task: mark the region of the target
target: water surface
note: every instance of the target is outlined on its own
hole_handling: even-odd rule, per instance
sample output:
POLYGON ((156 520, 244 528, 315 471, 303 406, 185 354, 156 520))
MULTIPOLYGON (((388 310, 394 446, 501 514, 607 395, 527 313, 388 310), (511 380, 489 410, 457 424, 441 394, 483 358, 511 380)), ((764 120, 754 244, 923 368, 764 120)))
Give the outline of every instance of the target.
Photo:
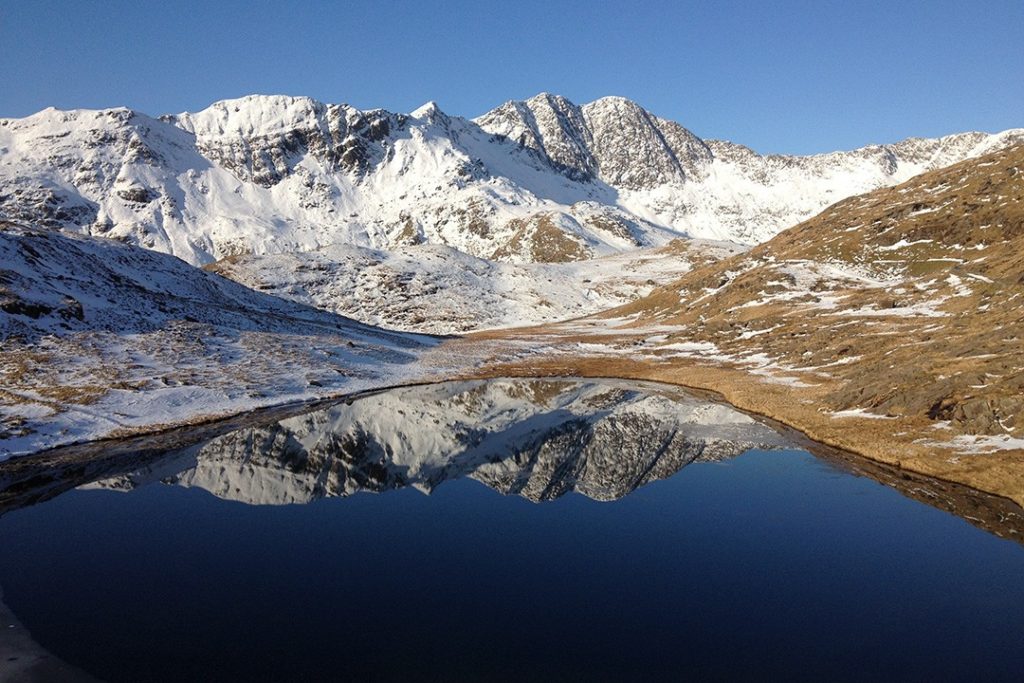
MULTIPOLYGON (((660 386, 598 381, 500 380, 403 389, 224 433, 165 452, 150 442, 103 457, 41 459, 39 471, 0 467, 0 583, 8 606, 43 648, 103 680, 650 680, 654 679, 925 680, 1021 680, 1024 667, 1024 547, 868 477, 794 447, 783 436, 737 412, 660 386)), ((1009 536, 1017 532, 1013 512, 980 499, 965 504, 947 488, 914 479, 903 489, 951 510, 969 506, 977 523, 1009 536)))

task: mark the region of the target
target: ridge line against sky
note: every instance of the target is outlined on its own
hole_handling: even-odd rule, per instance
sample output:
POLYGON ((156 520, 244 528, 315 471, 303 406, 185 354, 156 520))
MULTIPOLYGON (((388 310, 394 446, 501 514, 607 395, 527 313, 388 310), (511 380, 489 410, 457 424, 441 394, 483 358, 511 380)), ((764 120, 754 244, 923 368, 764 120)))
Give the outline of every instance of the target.
POLYGON ((508 101, 551 91, 580 104, 609 95, 627 96, 657 115, 678 122, 704 138, 729 139, 764 153, 808 154, 973 130, 992 132, 1024 126, 1024 1, 1002 0, 965 4, 949 0, 886 2, 647 2, 643 6, 526 0, 514 4, 455 0, 442 6, 398 0, 389 3, 311 2, 298 9, 287 3, 231 0, 207 4, 173 0, 145 3, 112 0, 102 3, 0 0, 0 60, 5 66, 0 88, 0 117, 22 117, 51 106, 63 109, 126 106, 154 115, 202 110, 214 101, 256 93, 305 95, 321 101, 408 112, 432 99, 447 113, 472 118, 508 101))

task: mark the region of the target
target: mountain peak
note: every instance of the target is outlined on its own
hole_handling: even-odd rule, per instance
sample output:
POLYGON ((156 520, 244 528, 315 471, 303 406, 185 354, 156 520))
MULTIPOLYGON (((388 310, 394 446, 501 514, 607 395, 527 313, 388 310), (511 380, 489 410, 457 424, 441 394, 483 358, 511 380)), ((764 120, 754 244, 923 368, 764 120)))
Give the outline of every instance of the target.
POLYGON ((183 112, 176 117, 181 126, 192 132, 203 132, 210 134, 247 136, 257 134, 265 134, 306 127, 326 110, 326 105, 309 97, 299 96, 251 94, 240 98, 221 100, 196 113, 183 112))
POLYGON ((597 99, 583 106, 593 106, 597 105, 612 106, 627 106, 643 108, 634 101, 623 96, 609 95, 597 99))
POLYGON ((0 118, 5 124, 17 122, 22 125, 38 125, 42 126, 70 124, 76 121, 105 120, 125 122, 137 116, 145 118, 149 117, 124 106, 101 109, 78 108, 74 109, 60 109, 52 106, 41 110, 24 118, 0 118))
POLYGON ((269 94, 253 93, 236 98, 229 98, 213 102, 207 108, 195 113, 200 113, 211 109, 239 111, 246 109, 278 109, 299 107, 306 108, 313 108, 325 106, 320 102, 308 96, 295 96, 280 94, 269 94))
POLYGON ((410 115, 413 118, 431 121, 440 116, 446 116, 435 100, 430 100, 411 112, 410 115))
POLYGON ((550 106, 566 107, 577 107, 572 101, 561 95, 551 93, 544 91, 526 100, 525 103, 529 105, 544 103, 550 106))

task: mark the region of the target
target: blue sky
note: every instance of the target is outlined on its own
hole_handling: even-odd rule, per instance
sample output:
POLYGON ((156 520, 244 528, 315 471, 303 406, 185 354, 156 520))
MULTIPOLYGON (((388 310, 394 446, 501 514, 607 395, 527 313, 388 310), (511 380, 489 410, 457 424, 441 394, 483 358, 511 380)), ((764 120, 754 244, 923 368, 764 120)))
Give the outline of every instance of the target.
POLYGON ((431 98, 449 113, 474 117, 508 99, 525 98, 542 91, 555 92, 581 103, 606 95, 628 96, 658 115, 676 120, 701 136, 731 139, 763 152, 808 153, 974 129, 992 131, 1024 125, 1024 1, 770 2, 485 2, 240 2, 0 0, 0 116, 24 116, 47 106, 92 108, 125 105, 153 114, 201 109, 216 100, 257 92, 307 95, 326 101, 408 112, 431 98))

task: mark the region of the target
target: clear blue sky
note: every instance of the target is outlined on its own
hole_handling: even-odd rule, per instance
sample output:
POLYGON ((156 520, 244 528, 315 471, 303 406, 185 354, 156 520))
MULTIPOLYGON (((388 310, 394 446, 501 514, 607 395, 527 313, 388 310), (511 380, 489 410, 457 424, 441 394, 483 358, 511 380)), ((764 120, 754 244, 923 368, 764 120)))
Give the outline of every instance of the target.
POLYGON ((96 108, 123 105, 154 114, 200 109, 217 100, 256 92, 308 95, 324 101, 408 111, 431 99, 452 115, 476 116, 509 99, 525 98, 542 91, 556 92, 581 104, 604 95, 628 96, 658 115, 676 120, 703 137, 727 138, 765 152, 808 153, 974 129, 992 131, 1024 125, 1024 0, 837 2, 649 2, 645 3, 489 1, 243 2, 0 0, 0 116, 24 116, 47 106, 96 108))

